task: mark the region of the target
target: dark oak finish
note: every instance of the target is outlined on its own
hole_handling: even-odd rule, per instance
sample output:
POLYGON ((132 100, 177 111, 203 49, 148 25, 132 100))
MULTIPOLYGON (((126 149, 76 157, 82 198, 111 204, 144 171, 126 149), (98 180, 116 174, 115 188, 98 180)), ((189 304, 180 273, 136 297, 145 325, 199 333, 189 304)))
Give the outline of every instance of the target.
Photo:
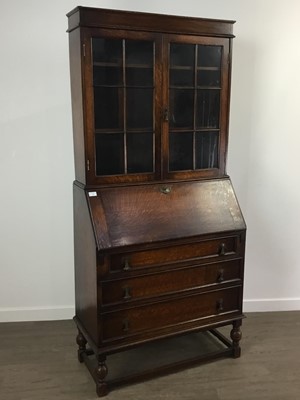
POLYGON ((245 240, 246 226, 230 180, 226 173, 226 159, 228 136, 232 33, 233 22, 78 7, 69 13, 70 57, 75 161, 74 214, 76 314, 74 318, 79 331, 76 340, 78 347, 78 360, 86 364, 95 380, 98 397, 105 396, 111 387, 178 369, 206 360, 227 356, 239 357, 241 334, 245 240), (146 344, 198 332, 205 332, 217 347, 208 354, 201 354, 158 368, 114 380, 110 378, 108 356, 146 344), (216 328, 232 325, 229 340, 216 328))
MULTIPOLYGON (((79 7, 69 14, 70 30, 70 49, 75 159, 76 180, 90 187, 106 184, 134 183, 164 180, 182 180, 223 177, 226 172, 226 158, 228 143, 228 133, 231 61, 232 21, 223 21, 165 16, 158 16, 154 14, 132 13, 79 7), (130 129, 128 118, 138 107, 137 116, 148 110, 150 103, 142 92, 146 90, 140 80, 147 79, 140 73, 149 67, 143 59, 127 60, 127 46, 131 48, 134 41, 141 48, 141 44, 153 44, 153 105, 153 128, 137 124, 134 129, 130 129), (127 171, 131 148, 127 139, 135 132, 140 134, 144 132, 153 133, 153 170, 127 171), (175 69, 183 74, 189 73, 190 67, 185 65, 185 53, 180 54, 179 46, 187 46, 190 52, 192 45, 195 58, 193 66, 194 76, 192 86, 172 86, 168 75, 175 69), (107 147, 110 141, 117 140, 122 154, 118 154, 118 148, 107 157, 115 160, 115 171, 108 169, 104 175, 96 171, 101 158, 105 157, 106 152, 97 155, 96 139, 105 141, 107 147), (179 170, 169 169, 169 163, 174 162, 174 155, 170 156, 169 146, 172 142, 175 150, 182 144, 183 137, 190 136, 192 141, 185 150, 194 154, 187 165, 182 164, 179 170), (213 158, 201 162, 198 146, 203 147, 202 151, 207 152, 206 147, 212 148, 213 131, 218 137, 215 144, 213 158), (193 122, 188 128, 180 118, 181 110, 189 103, 194 116, 193 122), (127 83, 128 68, 135 72, 139 78, 139 83, 127 83), (170 50, 175 43, 175 61, 180 65, 170 65, 170 50), (116 46, 106 58, 98 52, 116 46), (99 102, 106 104, 99 118, 95 110, 99 110, 99 102), (129 91, 140 95, 134 103, 129 91), (202 61, 208 51, 208 63, 202 61), (109 123, 108 113, 112 113, 111 119, 114 123, 109 123), (104 41, 97 44, 93 42, 96 38, 104 41), (203 121, 203 113, 209 113, 203 121), (218 119, 212 124, 212 116, 218 119), (217 79, 214 74, 221 73, 217 79), (173 126, 175 119, 180 119, 173 126), (214 55, 211 49, 217 50, 214 55), (101 83, 97 80, 101 77, 101 83), (207 136, 201 136, 201 132, 207 136)), ((139 144, 141 153, 146 152, 141 140, 139 144)), ((102 169, 108 163, 102 162, 102 169)), ((141 118, 135 116, 136 122, 141 118)))
POLYGON ((84 192, 74 184, 74 240, 75 276, 76 314, 89 331, 92 338, 97 342, 97 292, 97 271, 95 267, 96 263, 96 249, 94 243, 94 236, 84 192))
POLYGON ((222 290, 210 291, 206 293, 198 295, 188 296, 181 298, 177 297, 168 301, 153 302, 147 305, 140 307, 135 307, 131 304, 131 308, 110 312, 103 312, 102 325, 102 341, 121 340, 126 336, 126 340, 133 340, 134 336, 145 332, 148 337, 156 337, 157 330, 166 328, 178 331, 184 329, 184 324, 192 324, 197 327, 201 324, 201 320, 213 315, 221 316, 225 313, 227 318, 234 314, 239 314, 240 306, 240 287, 235 287, 222 290))
POLYGON ((206 288, 210 286, 215 286, 222 282, 222 286, 231 283, 241 283, 242 277, 242 266, 241 260, 236 259, 231 261, 218 262, 201 265, 189 266, 177 268, 173 265, 168 269, 161 273, 149 273, 130 278, 122 278, 102 281, 102 305, 113 304, 120 304, 127 303, 153 296, 161 294, 167 295, 181 291, 187 291, 198 290, 202 287, 206 288))
POLYGON ((70 33, 69 39, 70 45, 70 68, 71 84, 73 127, 74 148, 75 166, 75 173, 76 179, 81 182, 86 182, 85 146, 85 138, 84 134, 85 130, 84 107, 83 90, 83 82, 78 77, 82 76, 82 65, 81 50, 82 50, 80 37, 81 35, 79 30, 75 30, 70 33))
POLYGON ((153 243, 166 240, 197 236, 211 233, 244 230, 245 226, 231 183, 228 179, 219 180, 177 183, 96 189, 91 190, 92 194, 97 192, 97 196, 88 197, 91 212, 94 217, 96 239, 99 250, 123 246, 128 246, 143 243, 153 243), (162 193, 167 189, 168 193, 162 193))
POLYGON ((169 246, 165 248, 142 251, 138 251, 127 253, 123 253, 111 256, 111 270, 114 271, 127 270, 142 268, 146 268, 152 266, 159 266, 172 263, 176 264, 182 261, 195 263, 195 261, 201 262, 201 259, 214 258, 214 257, 219 258, 226 255, 234 255, 238 254, 238 247, 237 247, 239 239, 237 235, 232 237, 223 237, 218 239, 199 241, 192 244, 178 244, 175 246, 169 246))
POLYGON ((68 13, 69 21, 69 31, 81 27, 90 27, 118 29, 140 30, 160 32, 170 32, 186 34, 194 34, 206 36, 218 36, 233 37, 232 26, 236 21, 220 20, 174 16, 136 12, 131 12, 115 10, 100 9, 85 7, 78 7, 68 13))

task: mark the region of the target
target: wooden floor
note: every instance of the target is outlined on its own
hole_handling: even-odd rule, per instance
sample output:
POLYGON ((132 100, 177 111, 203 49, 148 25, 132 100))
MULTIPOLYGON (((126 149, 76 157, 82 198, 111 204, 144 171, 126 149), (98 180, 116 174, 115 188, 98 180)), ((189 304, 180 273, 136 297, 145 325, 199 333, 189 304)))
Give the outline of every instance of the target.
MULTIPOLYGON (((187 370, 134 385, 117 388, 109 393, 107 400, 156 400, 160 399, 175 400, 179 399, 216 400, 300 400, 300 312, 269 313, 249 314, 243 324, 242 355, 241 359, 225 359, 191 368, 187 370)), ((73 321, 6 323, 0 324, 0 400, 79 400, 96 399, 95 386, 85 366, 77 361, 75 338, 76 333, 73 321)))

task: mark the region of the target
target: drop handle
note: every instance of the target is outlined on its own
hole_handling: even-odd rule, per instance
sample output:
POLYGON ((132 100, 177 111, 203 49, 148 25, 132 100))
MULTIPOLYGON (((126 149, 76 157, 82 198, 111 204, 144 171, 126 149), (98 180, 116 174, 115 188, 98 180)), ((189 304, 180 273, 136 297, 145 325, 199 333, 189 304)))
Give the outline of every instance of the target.
POLYGON ((223 282, 225 278, 224 277, 224 269, 220 269, 218 272, 217 282, 219 283, 223 282))
POLYGON ((165 122, 168 122, 169 120, 169 112, 168 108, 164 108, 163 113, 163 118, 165 122))
POLYGON ((171 192, 171 187, 167 186, 166 187, 162 187, 159 189, 161 193, 166 194, 172 193, 171 192))
POLYGON ((127 333, 129 330, 129 321, 126 317, 126 319, 124 319, 122 323, 123 325, 122 329, 123 331, 123 332, 127 333))
POLYGON ((131 295, 131 288, 127 286, 123 288, 124 291, 123 300, 130 300, 132 296, 131 295))
POLYGON ((220 247, 219 248, 219 255, 222 256, 226 254, 226 247, 225 243, 221 243, 220 247))
POLYGON ((222 298, 220 299, 218 299, 216 305, 217 314, 218 313, 220 313, 224 311, 224 306, 223 302, 224 303, 222 298))
POLYGON ((124 261, 123 270, 126 271, 127 271, 131 269, 130 264, 128 259, 126 258, 124 261))

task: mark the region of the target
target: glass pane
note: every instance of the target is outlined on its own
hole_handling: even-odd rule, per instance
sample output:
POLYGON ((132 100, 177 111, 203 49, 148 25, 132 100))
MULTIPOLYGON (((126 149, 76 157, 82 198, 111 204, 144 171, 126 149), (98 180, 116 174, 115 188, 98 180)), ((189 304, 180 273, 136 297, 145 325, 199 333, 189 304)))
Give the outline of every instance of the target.
POLYGON ((218 168, 218 148, 219 132, 197 132, 195 138, 195 145, 196 165, 196 169, 213 168, 218 168))
POLYGON ((170 63, 171 67, 174 66, 185 66, 194 67, 195 45, 189 44, 185 44, 171 43, 170 46, 170 63))
POLYGON ((219 69, 220 69, 221 64, 222 52, 222 47, 220 46, 212 46, 198 45, 198 56, 197 65, 200 67, 215 67, 219 69))
POLYGON ((127 133, 127 167, 128 173, 138 173, 153 172, 153 133, 127 133))
POLYGON ((125 48, 126 84, 128 86, 153 86, 153 46, 153 42, 144 41, 140 41, 126 40, 125 48))
POLYGON ((124 136, 121 132, 120 134, 97 134, 95 138, 96 152, 96 175, 109 175, 120 174, 124 173, 124 136))
POLYGON ((126 91, 127 123, 127 129, 142 128, 153 129, 153 89, 149 89, 127 88, 126 91))
POLYGON ((219 128, 220 99, 220 90, 198 90, 197 93, 196 119, 196 128, 219 128))
POLYGON ((197 86, 205 86, 220 87, 221 85, 221 71, 219 70, 208 70, 198 69, 197 74, 197 86))
POLYGON ((92 38, 93 61, 94 63, 98 62, 108 64, 106 63, 122 66, 122 41, 123 40, 119 39, 92 38))
POLYGON ((94 90, 94 103, 95 125, 95 129, 123 129, 122 113, 123 115, 123 89, 117 88, 95 87, 94 90))
POLYGON ((142 68, 138 68, 128 67, 130 68, 126 68, 126 85, 129 86, 144 86, 153 87, 153 68, 147 68, 149 67, 142 68))
POLYGON ((153 42, 145 41, 126 40, 125 47, 126 61, 126 65, 134 64, 141 65, 145 65, 153 67, 153 42))
POLYGON ((193 168, 193 132, 182 132, 180 133, 170 133, 169 142, 169 171, 189 170, 193 168))
POLYGON ((170 86, 194 86, 194 73, 195 51, 195 45, 180 44, 172 43, 170 45, 170 86))
POLYGON ((171 89, 170 92, 170 127, 175 128, 173 127, 180 128, 193 128, 194 104, 194 90, 171 89))
POLYGON ((98 85, 122 85, 123 80, 122 73, 122 68, 118 67, 110 66, 94 66, 93 69, 93 83, 95 86, 98 85))

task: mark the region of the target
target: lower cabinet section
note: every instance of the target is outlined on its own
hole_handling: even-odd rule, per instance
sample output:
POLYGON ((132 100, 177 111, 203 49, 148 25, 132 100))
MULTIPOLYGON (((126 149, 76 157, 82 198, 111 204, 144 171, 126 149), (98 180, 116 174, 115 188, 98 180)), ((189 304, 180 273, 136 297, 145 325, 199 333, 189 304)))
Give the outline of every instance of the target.
MULTIPOLYGON (((88 192, 88 198, 82 189, 74 186, 74 208, 78 211, 74 220, 75 244, 76 322, 79 332, 77 338, 79 361, 86 363, 96 383, 98 396, 103 396, 116 385, 132 382, 180 369, 204 361, 227 356, 240 357, 241 322, 243 318, 242 307, 244 271, 245 225, 239 223, 236 229, 224 228, 218 217, 221 212, 233 222, 242 220, 237 205, 232 206, 233 202, 228 200, 228 193, 216 193, 221 196, 220 209, 214 210, 206 217, 207 210, 197 197, 190 196, 195 184, 185 185, 186 190, 176 189, 174 182, 172 192, 167 195, 148 186, 143 189, 147 192, 152 190, 157 203, 148 205, 147 213, 137 220, 133 204, 137 204, 137 195, 142 189, 133 188, 127 190, 133 193, 128 197, 119 197, 119 192, 109 189, 88 192), (130 374, 127 367, 128 353, 140 349, 142 359, 147 357, 147 352, 152 345, 162 365, 142 371, 140 363, 136 362, 137 372, 130 374), (175 345, 170 351, 172 362, 159 353, 166 343, 190 336, 195 345, 187 358, 176 359, 180 349, 175 345), (187 219, 183 228, 186 233, 192 224, 193 229, 187 236, 177 231, 174 239, 172 227, 176 216, 170 212, 174 202, 185 204, 180 215, 187 219), (110 368, 110 358, 118 358, 118 368, 123 367, 124 375, 116 379, 110 368), (169 238, 157 241, 151 239, 160 235, 160 230, 169 231, 169 238), (155 212, 171 200, 163 219, 155 212), (192 212, 200 214, 196 220, 190 219, 190 202, 195 205, 192 212), (127 224, 116 224, 115 218, 126 217, 127 224), (122 209, 109 209, 116 202, 120 202, 122 209), (205 232, 208 217, 210 222, 209 231, 205 232), (139 234, 146 225, 143 239, 139 234), (116 194, 112 201, 108 202, 112 195, 111 190, 116 194), (227 329, 226 336, 219 329, 227 329), (153 221, 158 222, 152 230, 153 221), (111 226, 104 225, 111 220, 111 226), (212 221, 215 229, 211 231, 212 221), (127 229, 128 235, 123 234, 127 229)), ((182 226, 176 222, 178 229, 182 226)), ((211 196, 216 195, 214 190, 211 196)))
MULTIPOLYGON (((94 266, 90 263, 90 268, 94 273, 93 279, 87 282, 85 296, 91 296, 90 288, 94 289, 95 306, 81 309, 79 300, 75 320, 79 330, 77 338, 79 362, 85 362, 96 382, 98 396, 105 396, 109 389, 119 384, 137 381, 204 361, 227 356, 240 357, 241 322, 244 317, 242 311, 245 233, 241 230, 232 233, 203 237, 190 242, 186 240, 175 244, 171 241, 164 243, 152 243, 148 246, 136 246, 134 250, 126 247, 100 253, 93 259, 94 266), (118 353, 129 352, 144 346, 177 339, 182 336, 194 335, 201 332, 201 336, 193 336, 193 340, 198 344, 192 357, 157 367, 131 374, 125 369, 125 375, 117 379, 110 375, 109 358, 118 353), (230 326, 227 338, 216 328, 230 326), (203 351, 208 343, 212 345, 207 347, 207 352, 203 351), (202 342, 204 337, 206 345, 202 342)), ((175 345, 171 358, 174 359, 178 350, 175 345)), ((87 279, 83 272, 88 270, 80 267, 81 276, 87 279)), ((124 365, 120 357, 117 365, 124 365)), ((83 302, 85 297, 76 296, 83 302)))
MULTIPOLYGON (((96 382, 98 396, 105 396, 109 389, 123 383, 133 382, 178 369, 204 361, 227 356, 240 357, 241 322, 244 317, 242 311, 245 233, 241 230, 227 235, 221 234, 214 237, 202 237, 197 241, 175 244, 171 242, 136 247, 135 251, 127 248, 99 253, 93 261, 96 265, 95 274, 88 287, 95 287, 96 307, 77 308, 75 320, 79 330, 77 338, 79 362, 85 362, 96 382), (125 376, 116 379, 110 376, 109 358, 118 353, 129 352, 144 346, 176 339, 182 336, 194 335, 201 332, 191 340, 198 344, 192 357, 147 370, 131 374, 125 369, 125 376), (230 326, 229 338, 220 333, 216 328, 230 326), (205 353, 207 343, 214 346, 208 346, 205 353), (206 345, 202 343, 204 337, 206 345)), ((175 359, 177 349, 175 344, 171 358, 175 359)), ((118 365, 123 365, 123 361, 119 357, 118 365)))

